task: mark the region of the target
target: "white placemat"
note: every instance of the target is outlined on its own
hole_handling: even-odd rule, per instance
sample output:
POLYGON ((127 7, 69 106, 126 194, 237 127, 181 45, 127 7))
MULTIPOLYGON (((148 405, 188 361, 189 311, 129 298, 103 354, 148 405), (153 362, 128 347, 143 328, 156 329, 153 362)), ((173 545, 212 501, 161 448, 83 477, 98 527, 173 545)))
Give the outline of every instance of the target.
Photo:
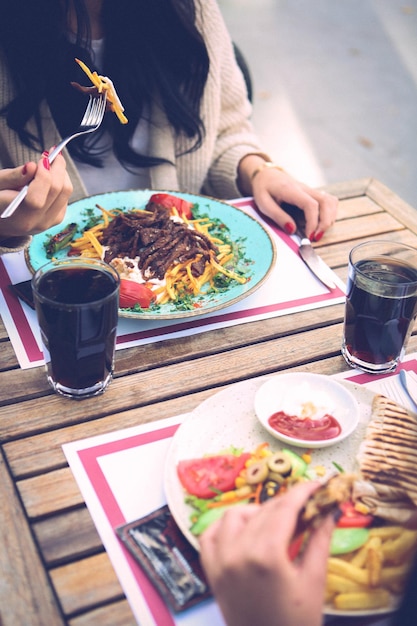
MULTIPOLYGON (((294 312, 323 307, 344 301, 345 285, 333 272, 336 289, 330 290, 321 283, 311 272, 298 255, 298 245, 295 240, 273 225, 266 224, 255 208, 251 198, 234 201, 234 205, 262 222, 274 240, 277 250, 277 262, 267 281, 256 291, 245 299, 234 305, 217 312, 198 317, 186 318, 182 320, 147 320, 119 318, 117 345, 117 349, 169 339, 182 337, 215 329, 278 316, 294 312)), ((31 275, 26 265, 24 252, 7 254, 0 258, 0 313, 13 346, 21 368, 30 368, 44 363, 38 326, 35 313, 31 308, 17 298, 9 289, 9 285, 29 279, 31 275)))
MULTIPOLYGON (((160 596, 139 566, 118 539, 114 530, 117 526, 139 519, 166 504, 163 483, 164 464, 171 439, 178 427, 188 414, 182 414, 167 419, 65 444, 63 450, 121 584, 137 621, 140 626, 196 626, 224 626, 224 622, 216 604, 212 599, 181 614, 174 614, 168 609, 160 596)), ((335 377, 368 386, 376 393, 386 391, 386 381, 400 392, 402 388, 397 374, 373 377, 354 369, 335 377)), ((417 354, 410 354, 400 366, 404 369, 417 371, 417 354)), ((388 618, 377 622, 382 626, 388 626, 388 618)), ((415 410, 410 401, 407 408, 415 410)))

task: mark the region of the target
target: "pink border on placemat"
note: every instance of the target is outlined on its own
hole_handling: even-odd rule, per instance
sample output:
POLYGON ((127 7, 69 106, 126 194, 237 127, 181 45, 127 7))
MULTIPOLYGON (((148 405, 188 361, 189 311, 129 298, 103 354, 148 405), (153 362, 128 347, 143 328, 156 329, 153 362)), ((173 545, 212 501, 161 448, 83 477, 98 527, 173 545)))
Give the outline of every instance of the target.
POLYGON ((400 370, 405 370, 410 371, 417 372, 417 360, 413 359, 408 361, 404 361, 400 363, 395 371, 387 374, 380 374, 356 373, 343 379, 346 380, 363 384, 371 383, 378 380, 397 375, 400 370))
MULTIPOLYGON (((80 461, 89 479, 109 523, 113 529, 127 522, 99 464, 97 458, 172 437, 180 424, 170 426, 95 446, 77 451, 80 461)), ((175 622, 170 612, 158 592, 124 545, 120 542, 124 555, 134 577, 145 598, 151 613, 156 623, 166 626, 175 626, 175 622)))
POLYGON ((169 335, 179 331, 195 328, 211 326, 222 321, 227 321, 243 319, 249 317, 275 312, 289 308, 299 307, 342 297, 345 294, 337 287, 333 292, 296 300, 238 311, 227 314, 221 314, 208 318, 203 317, 180 323, 171 325, 163 329, 162 333, 160 328, 144 331, 140 331, 128 334, 125 334, 117 339, 118 345, 129 341, 148 338, 162 334, 169 335))
POLYGON ((11 281, 10 277, 0 257, 0 288, 3 294, 5 301, 15 325, 19 330, 19 334, 30 362, 36 362, 44 359, 43 352, 39 348, 31 327, 25 314, 21 301, 9 288, 11 281))

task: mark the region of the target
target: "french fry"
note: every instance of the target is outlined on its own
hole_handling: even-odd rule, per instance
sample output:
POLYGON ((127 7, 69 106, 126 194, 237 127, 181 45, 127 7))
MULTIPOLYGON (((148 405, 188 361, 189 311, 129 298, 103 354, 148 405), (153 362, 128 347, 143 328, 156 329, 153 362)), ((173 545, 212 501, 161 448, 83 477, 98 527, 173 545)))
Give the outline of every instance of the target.
POLYGON ((400 526, 396 526, 383 526, 379 527, 371 528, 369 532, 369 538, 376 537, 380 537, 382 541, 395 538, 401 535, 404 530, 404 528, 400 526))
POLYGON ((366 586, 358 583, 350 579, 336 574, 328 573, 326 579, 326 588, 329 593, 333 596, 337 594, 344 593, 354 592, 359 591, 366 591, 366 586))
POLYGON ((350 555, 350 562, 353 565, 360 568, 364 567, 366 562, 367 556, 367 545, 365 544, 352 555, 350 555))
POLYGON ((408 554, 414 550, 417 544, 417 531, 408 530, 404 528, 402 533, 394 539, 384 542, 382 549, 386 560, 396 563, 401 563, 408 554))
POLYGON ((381 579, 383 560, 383 554, 381 550, 380 545, 370 545, 367 550, 366 567, 368 574, 369 585, 372 587, 377 587, 380 585, 381 579))
POLYGON ((112 81, 107 77, 101 76, 96 71, 92 72, 84 62, 76 58, 75 60, 88 77, 92 83, 97 89, 99 93, 106 91, 107 93, 107 99, 111 109, 116 115, 122 124, 126 124, 128 120, 124 113, 124 108, 118 96, 112 81))
POLYGON ((386 586, 390 586, 404 580, 409 570, 410 566, 410 562, 405 562, 400 565, 392 566, 385 566, 382 570, 380 579, 381 585, 386 586))
POLYGON ((336 609, 345 611, 364 610, 369 610, 383 608, 389 606, 391 601, 390 593, 386 590, 381 588, 367 591, 362 591, 347 593, 342 593, 335 596, 333 602, 336 609))
POLYGON ((326 601, 338 610, 350 611, 361 610, 371 610, 390 606, 394 594, 401 595, 413 559, 417 549, 417 531, 411 530, 398 526, 385 526, 371 529, 366 543, 358 550, 352 553, 328 558, 328 570, 326 582, 326 601))
POLYGON ((334 557, 330 557, 328 560, 328 572, 334 574, 344 577, 350 580, 365 586, 368 584, 369 578, 367 570, 355 566, 350 563, 338 558, 334 557))

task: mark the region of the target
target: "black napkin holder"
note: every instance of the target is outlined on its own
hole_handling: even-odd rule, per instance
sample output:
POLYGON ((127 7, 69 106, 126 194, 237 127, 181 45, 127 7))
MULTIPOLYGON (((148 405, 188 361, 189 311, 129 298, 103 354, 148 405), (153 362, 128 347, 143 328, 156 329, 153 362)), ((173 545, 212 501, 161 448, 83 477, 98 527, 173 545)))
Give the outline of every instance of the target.
POLYGON ((171 609, 175 612, 183 611, 211 597, 211 593, 199 560, 199 554, 183 535, 171 514, 167 504, 144 517, 116 528, 115 532, 145 572, 171 609))

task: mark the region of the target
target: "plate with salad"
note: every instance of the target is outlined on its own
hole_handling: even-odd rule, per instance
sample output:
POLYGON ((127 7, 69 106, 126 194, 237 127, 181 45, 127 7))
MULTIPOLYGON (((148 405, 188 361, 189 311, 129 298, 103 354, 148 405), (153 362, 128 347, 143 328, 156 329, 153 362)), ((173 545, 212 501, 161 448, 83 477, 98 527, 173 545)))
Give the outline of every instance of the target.
POLYGON ((116 267, 121 279, 119 316, 141 319, 179 319, 204 315, 231 306, 250 295, 264 283, 274 266, 276 259, 276 248, 271 236, 261 222, 243 211, 227 203, 204 196, 177 192, 144 190, 102 193, 69 204, 65 219, 61 224, 34 236, 26 254, 26 262, 32 273, 52 258, 64 258, 68 256, 84 256, 103 259, 116 267))
MULTIPOLYGON (((366 388, 352 383, 341 382, 354 395, 359 407, 359 423, 355 431, 348 438, 333 446, 321 449, 302 448, 280 443, 261 425, 255 413, 254 404, 256 393, 269 376, 237 383, 215 394, 199 405, 180 426, 173 438, 166 461, 164 483, 168 505, 178 525, 193 546, 198 549, 198 536, 191 530, 196 520, 192 495, 202 499, 208 495, 204 491, 205 485, 199 481, 201 492, 194 488, 192 476, 198 476, 199 466, 210 465, 219 491, 228 491, 246 459, 271 454, 273 459, 284 451, 297 466, 296 474, 310 479, 325 479, 340 471, 350 472, 357 468, 356 454, 371 415, 372 400, 375 394, 366 388), (216 457, 225 456, 229 463, 220 463, 216 457), (188 493, 184 487, 188 480, 191 487, 188 493)), ((218 494, 212 494, 215 501, 218 494)))
MULTIPOLYGON (((375 394, 366 387, 347 382, 341 382, 354 396, 359 406, 359 423, 356 429, 348 438, 330 447, 313 449, 294 447, 279 442, 262 427, 254 411, 255 394, 268 377, 263 377, 235 384, 213 395, 196 408, 180 426, 173 438, 165 463, 164 486, 168 505, 177 524, 190 543, 199 551, 199 535, 228 508, 246 502, 261 501, 271 496, 283 485, 285 490, 299 480, 326 480, 337 474, 355 472, 358 468, 356 456, 372 414, 372 404, 375 394)), ((372 521, 368 515, 352 509, 348 504, 342 510, 341 525, 333 540, 332 554, 339 555, 357 549, 368 540, 366 527, 372 521)), ((384 614, 394 609, 390 599, 387 606, 361 610, 342 610, 327 603, 324 613, 338 615, 365 615, 384 614)), ((291 548, 294 556, 299 548, 295 541, 291 548)))

